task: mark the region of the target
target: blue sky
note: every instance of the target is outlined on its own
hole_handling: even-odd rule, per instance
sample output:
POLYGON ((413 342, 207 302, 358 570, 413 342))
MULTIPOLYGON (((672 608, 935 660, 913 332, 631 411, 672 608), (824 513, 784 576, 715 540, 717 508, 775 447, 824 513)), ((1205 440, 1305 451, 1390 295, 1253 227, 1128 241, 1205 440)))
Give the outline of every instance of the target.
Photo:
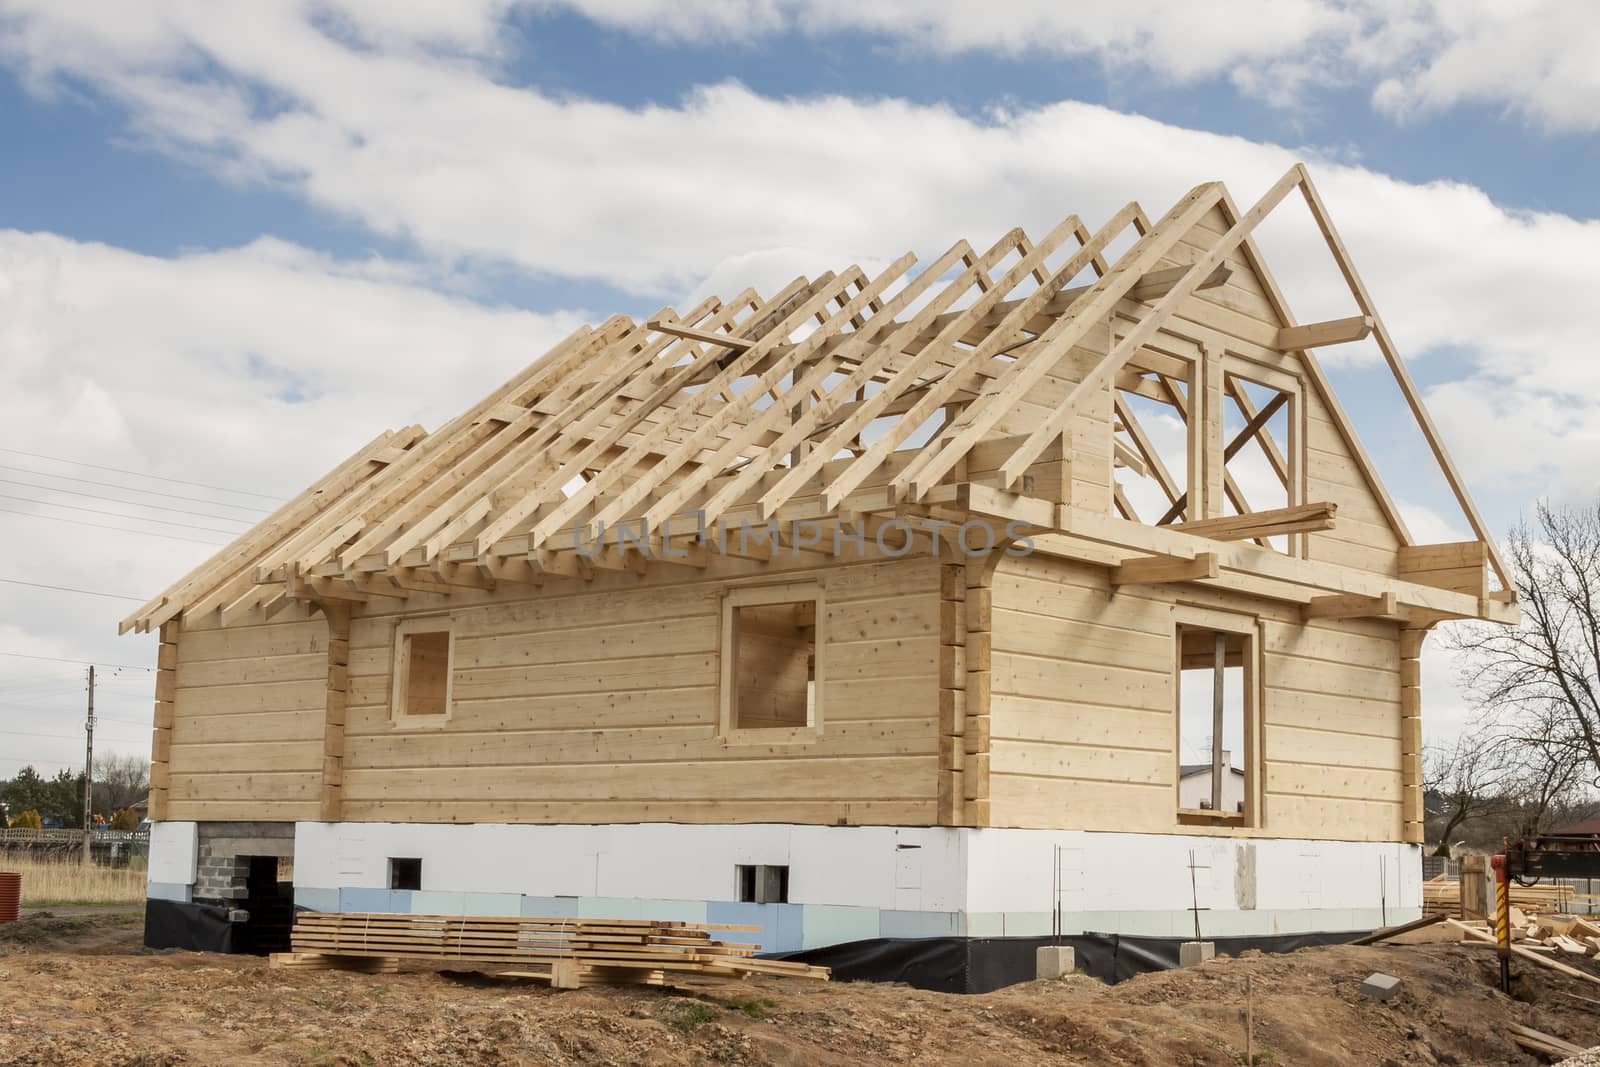
MULTIPOLYGON (((1502 531, 1539 496, 1592 500, 1600 433, 1591 345, 1600 328, 1600 89, 1587 72, 1600 46, 1600 9, 1556 4, 1514 14, 1488 3, 1245 0, 1217 9, 1153 0, 1103 9, 1014 0, 983 5, 825 0, 472 0, 442 5, 309 0, 273 5, 158 0, 111 9, 56 0, 0 0, 0 346, 2 446, 156 477, 13 456, 39 488, 0 517, 16 578, 135 596, 161 588, 208 549, 151 535, 220 538, 192 514, 248 499, 158 478, 286 496, 384 427, 443 420, 582 321, 691 303, 707 292, 779 285, 797 273, 940 251, 960 235, 982 243, 1018 222, 1039 231, 1075 210, 1093 227, 1132 197, 1156 215, 1193 183, 1221 177, 1246 205, 1295 159, 1306 159, 1493 528, 1502 531), (108 478, 120 493, 62 479, 108 478)), ((1466 534, 1370 345, 1328 351, 1327 367, 1420 540, 1466 534)), ((0 600, 0 650, 138 664, 154 656, 149 640, 112 637, 119 601, 40 591, 0 600)), ((1353 310, 1301 225, 1262 239, 1301 318, 1333 317, 1353 310)), ((37 671, 0 663, 0 731, 34 720, 40 708, 4 699, 74 679, 77 665, 41 661, 37 671)), ((9 757, 70 762, 72 742, 38 738, 9 757)), ((148 720, 147 704, 134 692, 119 713, 148 720)), ((1440 722, 1465 714, 1455 694, 1440 722)))

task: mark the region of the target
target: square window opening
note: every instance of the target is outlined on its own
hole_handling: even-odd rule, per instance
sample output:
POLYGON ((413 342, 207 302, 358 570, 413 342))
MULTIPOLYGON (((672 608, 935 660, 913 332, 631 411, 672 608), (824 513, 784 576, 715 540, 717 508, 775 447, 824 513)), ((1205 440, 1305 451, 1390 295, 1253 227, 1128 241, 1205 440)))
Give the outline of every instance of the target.
POLYGON ((389 871, 389 889, 394 890, 421 890, 422 859, 418 858, 392 858, 388 859, 389 871))
POLYGON ((737 898, 739 902, 768 903, 787 903, 789 888, 789 867, 785 865, 735 865, 737 898))
POLYGON ((1247 634, 1184 626, 1178 628, 1179 656, 1178 678, 1179 808, 1182 813, 1206 812, 1208 820, 1237 822, 1245 819, 1252 784, 1249 726, 1253 712, 1248 666, 1253 642, 1247 634))
POLYGON ((732 633, 733 681, 731 725, 733 729, 802 728, 816 723, 817 683, 816 600, 807 599, 775 603, 738 605, 732 608, 732 633))

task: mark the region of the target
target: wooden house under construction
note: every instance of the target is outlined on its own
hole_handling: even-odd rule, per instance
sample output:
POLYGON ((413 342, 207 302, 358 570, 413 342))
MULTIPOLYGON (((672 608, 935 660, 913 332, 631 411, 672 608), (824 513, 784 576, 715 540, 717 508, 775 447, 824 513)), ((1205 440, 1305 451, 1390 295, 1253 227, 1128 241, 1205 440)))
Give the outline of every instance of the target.
POLYGON ((293 903, 314 910, 676 918, 760 923, 766 949, 799 949, 868 939, 1030 937, 1059 929, 1142 935, 1245 935, 1363 929, 1421 913, 1420 650, 1431 625, 1446 619, 1514 620, 1518 611, 1497 554, 1310 179, 1296 166, 1244 213, 1220 183, 1198 185, 1155 222, 1130 203, 1093 232, 1075 216, 1033 238, 1016 229, 982 250, 961 241, 917 271, 909 254, 873 277, 856 268, 580 329, 443 428, 388 431, 122 623, 161 636, 152 762, 150 898, 171 924, 263 909, 280 861, 293 858, 293 903), (1416 545, 1313 353, 1368 337, 1376 342, 1477 539, 1416 545), (1292 193, 1305 201, 1354 297, 1352 318, 1297 325, 1250 234, 1292 193), (1200 764, 1213 791, 1180 791, 1180 770, 1200 764))

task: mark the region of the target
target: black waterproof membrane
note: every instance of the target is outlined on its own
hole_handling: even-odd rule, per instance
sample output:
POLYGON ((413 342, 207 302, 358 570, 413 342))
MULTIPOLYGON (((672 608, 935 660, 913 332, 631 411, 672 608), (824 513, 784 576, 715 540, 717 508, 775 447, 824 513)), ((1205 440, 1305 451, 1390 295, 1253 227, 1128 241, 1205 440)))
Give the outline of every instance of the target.
MULTIPOLYGON (((834 980, 899 981, 920 988, 944 992, 983 993, 1035 978, 1035 949, 1057 943, 1074 947, 1078 967, 1094 977, 1113 984, 1141 973, 1177 968, 1182 939, 1089 933, 1058 938, 976 938, 874 939, 773 956, 832 968, 834 980)), ((1278 954, 1309 946, 1342 943, 1363 935, 1355 932, 1212 938, 1217 954, 1236 955, 1251 948, 1278 954)))
POLYGON ((146 900, 144 944, 150 948, 166 948, 225 953, 235 952, 236 925, 228 920, 229 909, 223 906, 153 899, 146 900))

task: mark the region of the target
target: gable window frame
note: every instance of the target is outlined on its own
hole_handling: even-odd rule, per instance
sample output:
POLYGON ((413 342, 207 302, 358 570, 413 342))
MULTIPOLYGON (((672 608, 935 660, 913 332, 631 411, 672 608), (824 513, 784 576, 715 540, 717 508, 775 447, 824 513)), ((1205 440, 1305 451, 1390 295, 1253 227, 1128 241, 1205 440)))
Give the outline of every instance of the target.
MULTIPOLYGON (((1177 605, 1173 612, 1173 808, 1177 824, 1188 830, 1214 829, 1221 832, 1247 828, 1258 829, 1265 825, 1263 798, 1265 697, 1262 622, 1258 616, 1217 609, 1177 605), (1243 752, 1240 757, 1245 780, 1244 811, 1185 809, 1181 804, 1181 782, 1183 721, 1183 635, 1186 630, 1218 633, 1241 639, 1243 752)), ((1222 737, 1213 736, 1213 761, 1224 743, 1222 737)))
POLYGON ((734 587, 723 590, 719 650, 719 734, 724 745, 803 743, 815 741, 823 732, 826 683, 826 598, 823 586, 816 582, 734 587), (811 674, 811 693, 806 724, 802 726, 739 726, 737 712, 738 610, 742 608, 805 603, 814 604, 813 663, 811 674))
MULTIPOLYGON (((1284 460, 1288 483, 1284 490, 1285 506, 1291 507, 1306 504, 1306 430, 1307 406, 1305 402, 1306 382, 1300 374, 1250 358, 1227 348, 1222 353, 1221 366, 1224 395, 1228 378, 1287 395, 1283 418, 1288 440, 1274 440, 1284 460)), ((1285 555, 1303 558, 1308 554, 1308 536, 1305 532, 1287 535, 1285 555)), ((1226 419, 1219 419, 1218 440, 1214 443, 1219 462, 1230 435, 1220 426, 1226 419)), ((1255 439, 1245 448, 1260 451, 1263 445, 1255 439)), ((1270 421, 1261 432, 1270 433, 1270 421)), ((1224 410, 1229 400, 1223 398, 1224 410)))
POLYGON ((453 716, 453 694, 456 632, 453 618, 446 615, 402 619, 394 628, 392 660, 390 721, 392 726, 404 728, 443 728, 453 716), (446 637, 444 704, 442 713, 415 714, 407 711, 411 666, 412 639, 417 635, 443 633, 446 637))

